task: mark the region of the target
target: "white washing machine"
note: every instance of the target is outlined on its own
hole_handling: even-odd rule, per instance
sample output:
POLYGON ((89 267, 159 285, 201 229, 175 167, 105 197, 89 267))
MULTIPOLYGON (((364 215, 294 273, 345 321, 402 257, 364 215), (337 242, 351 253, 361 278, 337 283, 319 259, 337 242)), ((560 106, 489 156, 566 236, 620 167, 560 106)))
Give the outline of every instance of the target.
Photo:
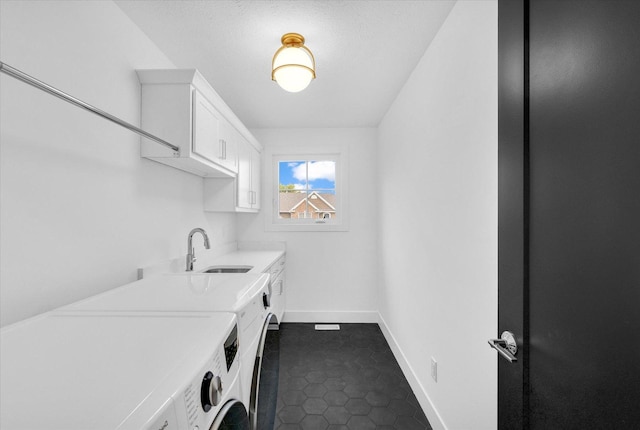
POLYGON ((276 327, 278 323, 270 311, 268 283, 270 274, 226 274, 180 273, 154 276, 109 291, 62 308, 66 311, 174 312, 180 313, 185 312, 234 312, 237 317, 239 330, 240 378, 242 399, 249 412, 251 429, 270 429, 273 422, 277 392, 278 355, 267 362, 269 370, 263 373, 263 349, 268 336, 278 336, 268 328, 276 327), (262 412, 258 412, 262 401, 262 412))
POLYGON ((248 416, 240 398, 236 319, 234 313, 200 314, 177 314, 149 313, 143 317, 126 313, 78 312, 74 313, 52 312, 3 328, 0 332, 0 429, 9 430, 61 429, 68 430, 193 430, 249 429, 248 416))

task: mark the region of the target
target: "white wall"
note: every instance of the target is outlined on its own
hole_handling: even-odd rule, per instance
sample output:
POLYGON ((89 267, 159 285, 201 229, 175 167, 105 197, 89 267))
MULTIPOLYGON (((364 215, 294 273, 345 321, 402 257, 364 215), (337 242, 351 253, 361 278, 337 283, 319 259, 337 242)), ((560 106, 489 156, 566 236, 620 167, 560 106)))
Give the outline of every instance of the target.
POLYGON ((379 202, 380 224, 380 313, 391 340, 406 360, 404 364, 418 396, 435 428, 464 429, 492 429, 497 427, 497 356, 485 340, 496 335, 497 327, 497 1, 486 1, 461 1, 457 3, 379 127, 378 166, 381 198, 379 202), (438 361, 438 383, 430 377, 430 356, 438 361))
MULTIPOLYGON (((287 241, 287 269, 286 274, 287 292, 285 321, 351 322, 358 321, 377 322, 377 282, 375 269, 377 258, 377 203, 375 162, 376 158, 376 128, 355 128, 349 129, 253 129, 254 136, 265 146, 265 152, 272 146, 291 146, 292 154, 301 145, 321 148, 327 145, 346 145, 348 149, 349 199, 350 217, 349 232, 265 232, 265 219, 268 211, 263 209, 259 214, 238 214, 238 241, 248 240, 287 241)), ((262 162, 263 185, 267 182, 267 175, 272 174, 271 160, 263 155, 262 162)), ((263 186, 261 203, 264 208, 273 195, 263 186)))
MULTIPOLYGON (((7 324, 137 279, 136 268, 185 254, 187 233, 196 225, 208 229, 214 244, 235 241, 235 214, 204 214, 202 207, 202 179, 139 157, 139 136, 6 76, 0 77, 1 181, 0 197, 1 269, 1 325, 7 324)), ((111 2, 1 1, 0 50, 2 61, 131 123, 139 124, 140 97, 139 86, 134 69, 172 67, 173 63, 111 2)))

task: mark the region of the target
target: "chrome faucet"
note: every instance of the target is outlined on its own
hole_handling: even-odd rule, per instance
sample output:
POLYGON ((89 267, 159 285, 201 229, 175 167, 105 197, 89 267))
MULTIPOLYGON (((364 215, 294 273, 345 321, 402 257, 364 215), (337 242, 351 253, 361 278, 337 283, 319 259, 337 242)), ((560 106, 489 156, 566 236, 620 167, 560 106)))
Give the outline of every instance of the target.
POLYGON ((204 229, 200 228, 195 228, 188 234, 188 253, 186 259, 186 271, 193 271, 193 264, 197 259, 195 255, 195 251, 192 243, 194 233, 201 233, 204 239, 204 245, 206 249, 210 249, 209 239, 204 229))

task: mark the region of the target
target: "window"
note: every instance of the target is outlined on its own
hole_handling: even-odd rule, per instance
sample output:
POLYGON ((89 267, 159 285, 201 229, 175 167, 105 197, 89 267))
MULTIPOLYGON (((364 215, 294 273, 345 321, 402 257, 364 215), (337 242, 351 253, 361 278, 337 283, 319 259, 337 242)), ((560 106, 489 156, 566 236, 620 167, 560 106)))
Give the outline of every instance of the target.
POLYGON ((271 178, 273 194, 271 214, 266 226, 268 230, 289 231, 348 231, 345 191, 346 178, 343 174, 346 161, 346 154, 343 150, 329 153, 307 152, 302 150, 294 154, 280 153, 276 151, 271 154, 273 173, 271 178))
POLYGON ((332 160, 282 160, 278 162, 278 215, 279 219, 303 219, 324 220, 327 213, 336 212, 336 162, 332 160))

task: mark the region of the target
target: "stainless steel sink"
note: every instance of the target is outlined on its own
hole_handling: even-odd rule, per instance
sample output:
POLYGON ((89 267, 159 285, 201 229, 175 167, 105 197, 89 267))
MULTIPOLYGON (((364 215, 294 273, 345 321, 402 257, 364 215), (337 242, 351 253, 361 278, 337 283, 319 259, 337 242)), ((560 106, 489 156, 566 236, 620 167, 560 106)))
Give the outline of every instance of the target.
POLYGON ((251 270, 254 266, 211 266, 201 271, 201 273, 246 273, 251 270))

